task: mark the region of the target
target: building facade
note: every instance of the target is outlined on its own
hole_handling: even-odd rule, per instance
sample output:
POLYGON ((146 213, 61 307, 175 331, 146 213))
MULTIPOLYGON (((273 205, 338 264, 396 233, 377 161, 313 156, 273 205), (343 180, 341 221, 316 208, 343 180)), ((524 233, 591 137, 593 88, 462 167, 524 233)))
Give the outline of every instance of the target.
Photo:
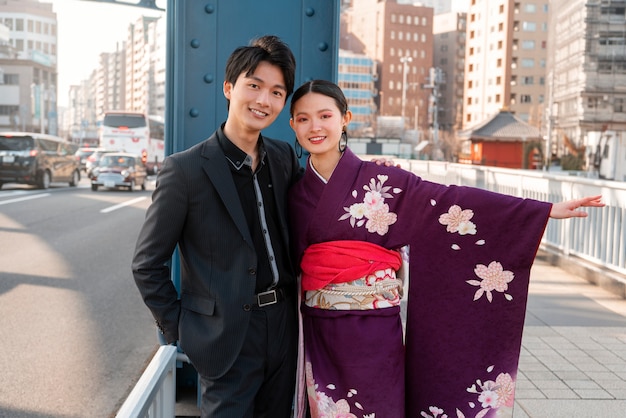
POLYGON ((509 110, 522 120, 537 128, 541 128, 544 116, 546 68, 548 32, 548 1, 539 2, 532 0, 471 0, 467 15, 463 128, 467 129, 491 117, 503 109, 509 110))
MULTIPOLYGON (((604 153, 610 151, 603 142, 607 132, 620 133, 623 137, 626 130, 626 20, 626 0, 552 0, 551 5, 550 25, 554 27, 556 36, 551 38, 548 50, 548 109, 547 127, 550 156, 571 155, 579 159, 589 171, 598 170, 604 153)), ((626 159, 616 163, 626 166, 626 159)))
POLYGON ((437 98, 438 122, 440 129, 452 133, 461 129, 463 114, 463 95, 465 60, 466 17, 466 13, 449 12, 434 15, 433 27, 434 35, 434 53, 434 66, 441 69, 444 79, 439 88, 439 97, 437 98))
POLYGON ((373 135, 376 115, 376 107, 374 103, 374 94, 375 90, 374 79, 374 72, 375 66, 373 60, 367 56, 340 49, 338 57, 338 84, 344 93, 353 116, 349 127, 351 135, 361 137, 373 135))
POLYGON ((0 46, 0 130, 19 130, 41 132, 52 134, 58 134, 57 99, 57 20, 51 3, 40 3, 36 0, 6 0, 0 3, 0 23, 9 37, 0 46))
POLYGON ((349 6, 343 10, 343 17, 345 24, 345 32, 341 40, 341 48, 364 54, 376 62, 376 92, 375 101, 379 116, 403 117, 406 129, 417 131, 428 130, 428 107, 430 91, 421 87, 428 82, 429 71, 433 64, 433 9, 429 7, 417 6, 410 4, 399 4, 394 0, 353 0, 349 6))

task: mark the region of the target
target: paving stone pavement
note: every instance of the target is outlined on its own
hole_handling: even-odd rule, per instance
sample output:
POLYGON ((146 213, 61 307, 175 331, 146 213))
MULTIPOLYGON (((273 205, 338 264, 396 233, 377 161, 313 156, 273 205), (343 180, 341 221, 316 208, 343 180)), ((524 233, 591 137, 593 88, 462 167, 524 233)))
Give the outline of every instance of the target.
POLYGON ((532 269, 526 320, 524 329, 513 418, 572 418, 626 417, 626 300, 590 283, 576 275, 537 259, 532 269))

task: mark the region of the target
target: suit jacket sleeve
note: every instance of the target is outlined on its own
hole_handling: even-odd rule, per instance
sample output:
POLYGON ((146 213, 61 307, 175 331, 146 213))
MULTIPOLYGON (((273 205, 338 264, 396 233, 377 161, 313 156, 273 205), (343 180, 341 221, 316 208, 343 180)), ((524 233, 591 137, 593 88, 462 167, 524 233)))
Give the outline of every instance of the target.
POLYGON ((180 310, 180 303, 177 291, 171 279, 170 263, 173 252, 176 246, 184 224, 187 202, 187 190, 182 171, 175 160, 171 158, 167 158, 158 177, 157 186, 153 194, 152 203, 147 211, 145 221, 139 234, 132 263, 133 276, 145 303, 151 311, 159 329, 168 343, 178 340, 178 326, 180 310))

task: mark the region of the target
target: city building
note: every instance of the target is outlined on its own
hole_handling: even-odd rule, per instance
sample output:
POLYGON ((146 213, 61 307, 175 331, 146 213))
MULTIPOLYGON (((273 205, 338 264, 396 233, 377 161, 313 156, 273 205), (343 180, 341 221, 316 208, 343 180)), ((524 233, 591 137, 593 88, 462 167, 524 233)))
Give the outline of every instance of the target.
POLYGON ((405 129, 414 133, 415 138, 428 129, 428 110, 430 90, 421 87, 428 82, 429 71, 433 64, 433 8, 409 4, 399 4, 394 0, 352 0, 342 12, 342 22, 344 29, 340 44, 341 48, 366 55, 375 61, 376 94, 375 103, 380 117, 402 117, 405 129))
POLYGON ((548 143, 551 158, 566 156, 577 161, 577 168, 600 172, 602 177, 626 179, 626 175, 611 176, 606 174, 619 166, 626 167, 626 94, 626 0, 553 0, 551 4, 550 27, 555 29, 548 46, 548 58, 547 97, 549 115, 547 119, 548 143), (601 166, 610 161, 610 167, 601 166))
POLYGON ((372 136, 375 123, 376 113, 376 107, 374 103, 375 86, 374 83, 374 72, 375 68, 374 61, 367 56, 340 49, 338 56, 338 85, 342 88, 353 116, 350 125, 350 133, 352 136, 367 137, 372 136))
POLYGON ((433 26, 433 46, 434 66, 441 69, 444 78, 438 89, 440 94, 437 99, 438 123, 441 130, 452 133, 461 129, 463 114, 463 96, 465 59, 466 13, 451 12, 434 15, 433 26))
POLYGON ((101 53, 98 65, 92 72, 88 80, 84 80, 78 85, 71 86, 69 100, 70 105, 65 117, 65 124, 71 138, 77 142, 92 142, 93 133, 97 133, 104 112, 111 110, 125 110, 142 112, 152 116, 163 117, 165 112, 165 53, 166 19, 144 16, 128 26, 127 40, 116 44, 115 51, 101 53))
POLYGON ((159 18, 143 16, 135 23, 129 26, 126 48, 126 75, 125 98, 126 110, 130 111, 147 112, 149 107, 150 99, 151 86, 154 82, 154 76, 151 70, 153 66, 150 42, 151 38, 150 33, 152 29, 150 24, 159 18))
POLYGON ((544 118, 546 66, 548 31, 548 1, 538 2, 534 0, 469 0, 467 19, 463 128, 467 129, 488 119, 504 109, 510 111, 520 119, 540 129, 544 118))
POLYGON ((5 0, 0 3, 0 23, 5 28, 0 31, 0 130, 17 130, 41 132, 52 134, 58 133, 57 103, 57 19, 50 3, 41 3, 36 0, 5 0), (5 38, 8 29, 8 40, 1 38, 5 38))

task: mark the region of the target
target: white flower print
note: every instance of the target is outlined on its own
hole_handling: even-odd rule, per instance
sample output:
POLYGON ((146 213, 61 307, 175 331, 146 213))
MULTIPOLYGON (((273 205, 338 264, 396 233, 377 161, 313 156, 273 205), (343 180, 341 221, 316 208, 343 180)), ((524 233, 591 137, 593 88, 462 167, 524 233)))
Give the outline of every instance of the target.
MULTIPOLYGON (((345 212, 339 219, 339 221, 349 219, 352 227, 360 227, 364 226, 371 233, 376 233, 381 236, 387 234, 389 230, 389 226, 393 224, 397 221, 397 214, 389 210, 389 206, 384 200, 393 198, 395 194, 401 193, 402 189, 383 185, 388 180, 388 176, 384 175, 377 175, 376 179, 372 178, 369 183, 362 187, 365 192, 362 202, 352 204, 350 207, 344 207, 345 212)), ((351 194, 355 199, 359 196, 355 189, 351 194)))

